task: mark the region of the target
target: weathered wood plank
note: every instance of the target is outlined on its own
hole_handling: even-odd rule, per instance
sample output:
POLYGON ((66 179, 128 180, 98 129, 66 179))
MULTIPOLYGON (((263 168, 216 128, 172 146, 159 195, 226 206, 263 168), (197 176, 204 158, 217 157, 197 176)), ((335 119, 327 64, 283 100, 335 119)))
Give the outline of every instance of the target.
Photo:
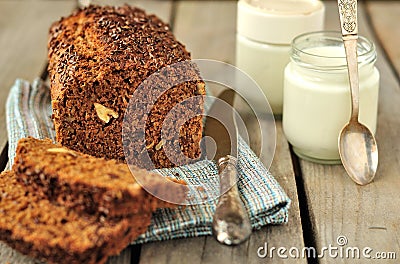
POLYGON ((160 264, 164 263, 168 264, 189 263, 194 264, 201 263, 201 261, 203 250, 203 246, 205 242, 205 238, 189 238, 187 239, 180 239, 158 242, 146 244, 142 245, 142 249, 140 257, 140 264, 150 264, 155 263, 160 264))
POLYGON ((168 23, 170 19, 171 15, 172 7, 172 0, 162 0, 164 1, 156 0, 91 0, 91 3, 96 4, 103 5, 120 6, 126 4, 144 9, 147 13, 151 14, 155 14, 159 17, 164 21, 168 23))
MULTIPOLYGON (((400 167, 399 159, 400 149, 396 140, 400 126, 400 98, 399 85, 381 51, 378 46, 378 59, 377 66, 380 71, 381 75, 377 137, 380 162, 376 178, 371 184, 362 187, 357 185, 350 180, 342 166, 334 166, 320 165, 305 161, 300 162, 306 191, 312 225, 316 238, 317 247, 319 251, 325 246, 338 246, 337 241, 338 236, 343 235, 347 237, 348 242, 345 247, 357 247, 361 250, 365 247, 373 248, 372 255, 379 251, 397 251, 398 256, 400 247, 399 208, 400 199, 398 192, 400 185, 398 174, 400 167)), ((339 30, 339 26, 336 2, 326 2, 327 8, 327 29, 339 30)), ((359 4, 359 29, 361 34, 373 40, 373 35, 366 20, 365 5, 359 4)), ((366 259, 361 256, 361 259, 331 258, 326 251, 325 257, 320 259, 320 263, 367 263, 366 259)), ((391 16, 393 23, 397 20, 397 16, 391 16)), ((395 263, 395 261, 388 261, 384 263, 395 263)), ((382 16, 388 15, 382 12, 382 16)))
MULTIPOLYGON (((0 1, 0 60, 0 140, 0 151, 4 149, 7 141, 7 137, 5 115, 5 104, 9 89, 16 78, 23 78, 28 80, 32 80, 41 73, 46 61, 48 29, 53 21, 70 12, 74 8, 74 3, 70 1, 44 2, 16 1, 0 1)), ((0 263, 33 263, 30 259, 21 255, 2 243, 0 243, 0 263)))
MULTIPOLYGON (((0 79, 1 86, 0 103, 3 107, 0 108, 0 151, 6 145, 7 139, 5 124, 5 113, 4 106, 8 94, 8 90, 16 78, 24 78, 31 81, 36 77, 40 75, 46 64, 47 50, 47 38, 48 30, 52 22, 57 20, 62 16, 68 15, 75 7, 75 1, 14 1, 2 0, 0 3, 0 26, 1 30, 0 39, 0 79)), ((143 8, 150 13, 154 13, 166 21, 168 21, 171 13, 172 1, 128 1, 98 1, 99 4, 104 4, 121 5, 125 3, 143 8)), ((36 263, 34 260, 22 255, 8 247, 8 246, 0 242, 0 263, 26 264, 36 263)), ((132 247, 128 247, 118 256, 109 258, 108 264, 127 264, 131 262, 131 251, 132 247)))
POLYGON ((367 1, 367 10, 371 19, 372 25, 378 38, 380 39, 380 43, 387 54, 391 62, 396 70, 397 77, 399 78, 400 68, 400 51, 399 47, 400 35, 400 29, 398 21, 398 18, 400 14, 400 1, 367 1))
MULTIPOLYGON (((269 226, 253 233, 249 240, 243 244, 235 247, 221 246, 212 236, 161 242, 143 245, 140 263, 252 263, 263 263, 267 260, 257 257, 257 249, 267 242, 271 246, 304 247, 296 187, 292 164, 287 142, 283 135, 281 123, 277 121, 277 147, 274 161, 271 167, 271 172, 281 184, 292 200, 289 223, 281 226, 269 226)), ((205 58, 218 60, 234 64, 234 59, 236 16, 236 2, 218 1, 181 1, 177 3, 176 18, 174 25, 174 31, 178 39, 183 42, 192 53, 193 58, 205 58)), ((253 132, 256 125, 247 119, 248 130, 253 132)), ((307 263, 303 260, 285 260, 285 263, 307 263)), ((259 142, 256 138, 253 142, 259 142)), ((276 258, 274 263, 280 260, 276 258)))
MULTIPOLYGON (((288 249, 294 247, 301 249, 304 247, 298 201, 293 169, 287 142, 282 131, 281 123, 277 121, 277 147, 271 168, 271 172, 280 183, 292 200, 292 205, 289 214, 289 223, 285 225, 280 225, 268 226, 254 232, 248 241, 243 244, 236 247, 229 247, 220 245, 213 237, 203 237, 168 241, 146 244, 142 246, 140 264, 161 263, 264 263, 269 259, 269 255, 264 258, 258 257, 257 253, 258 247, 264 247, 267 242, 269 248, 284 246, 288 249)), ((306 259, 280 259, 275 255, 273 259, 274 263, 307 263, 306 259)))
POLYGON ((0 150, 3 150, 6 145, 7 140, 5 116, 5 104, 9 89, 17 77, 29 80, 33 80, 36 76, 39 76, 45 64, 47 51, 47 34, 51 23, 63 15, 68 14, 75 4, 71 1, 39 1, 35 2, 27 1, 5 1, 0 1, 0 62, 0 127, 0 150))
POLYGON ((234 64, 235 39, 236 23, 236 1, 179 1, 176 12, 176 19, 174 25, 174 32, 178 40, 185 44, 191 53, 193 59, 212 59, 234 64))
POLYGON ((131 247, 127 247, 126 249, 121 252, 118 256, 113 256, 108 259, 107 264, 130 264, 131 262, 131 247))
MULTIPOLYGON (((283 134, 281 123, 279 120, 276 124, 277 128, 277 144, 273 161, 270 169, 272 173, 287 193, 292 200, 292 204, 289 213, 289 222, 285 225, 277 225, 267 226, 253 233, 248 241, 236 247, 231 247, 221 246, 213 237, 207 237, 203 248, 202 263, 264 263, 270 259, 275 263, 307 263, 307 259, 298 259, 290 258, 286 259, 280 258, 276 255, 269 255, 269 253, 263 258, 259 256, 257 251, 261 247, 265 247, 267 242, 267 248, 275 247, 277 248, 283 246, 287 248, 295 247, 300 249, 304 247, 301 222, 300 218, 298 197, 291 158, 289 153, 288 144, 283 134)), ((256 130, 257 124, 246 123, 250 132, 256 130)), ((264 249, 259 252, 264 255, 264 249)))
MULTIPOLYGON (((0 263, 3 264, 9 263, 10 264, 39 264, 43 262, 41 262, 24 255, 14 250, 10 247, 4 243, 0 242, 0 263)), ((119 256, 113 256, 108 259, 107 264, 130 264, 131 262, 131 247, 127 247, 126 249, 121 252, 119 256)))
MULTIPOLYGON (((4 106, 8 94, 8 90, 16 78, 23 78, 31 81, 36 77, 40 75, 46 64, 47 50, 47 40, 48 30, 52 22, 70 13, 76 5, 73 1, 59 1, 55 2, 43 1, 29 2, 31 1, 0 1, 0 25, 2 25, 2 31, 0 35, 0 48, 3 52, 0 53, 0 80, 2 92, 0 94, 0 103, 3 107, 0 110, 0 147, 3 148, 7 141, 7 137, 5 125, 5 110, 4 106)), ((23 264, 36 263, 36 261, 13 250, 5 244, 0 243, 0 263, 18 263, 23 264)))

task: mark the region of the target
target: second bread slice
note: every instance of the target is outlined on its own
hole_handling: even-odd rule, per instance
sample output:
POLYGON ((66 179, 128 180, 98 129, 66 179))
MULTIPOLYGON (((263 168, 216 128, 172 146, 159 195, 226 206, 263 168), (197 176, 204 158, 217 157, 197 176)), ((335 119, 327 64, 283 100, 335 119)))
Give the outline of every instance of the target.
MULTIPOLYGON (((113 217, 134 214, 149 213, 160 207, 174 207, 175 205, 161 200, 148 193, 135 179, 128 165, 119 163, 113 160, 106 160, 79 153, 52 143, 50 139, 40 140, 29 137, 19 140, 13 167, 19 181, 32 191, 47 198, 54 203, 91 214, 108 216, 113 217)), ((160 197, 174 196, 174 201, 184 202, 187 187, 162 178, 157 174, 141 169, 133 169, 135 175, 145 176, 146 182, 152 187, 153 193, 160 197)))

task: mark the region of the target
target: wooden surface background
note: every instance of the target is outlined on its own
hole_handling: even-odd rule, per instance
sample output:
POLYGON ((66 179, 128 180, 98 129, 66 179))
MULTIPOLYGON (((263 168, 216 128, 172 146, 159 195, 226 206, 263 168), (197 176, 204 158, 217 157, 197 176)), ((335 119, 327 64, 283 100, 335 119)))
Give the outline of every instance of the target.
MULTIPOLYGON (((378 52, 377 66, 381 75, 377 137, 380 162, 376 180, 368 186, 361 187, 352 183, 341 166, 320 165, 298 159, 291 151, 282 131, 281 122, 277 120, 277 145, 271 172, 292 199, 289 222, 285 225, 269 226, 254 232, 248 241, 236 247, 221 246, 211 237, 202 237, 161 242, 129 247, 118 256, 110 258, 109 263, 117 264, 140 263, 329 263, 400 263, 400 253, 400 174, 400 146, 399 141, 400 121, 400 89, 399 85, 400 61, 400 1, 360 1, 359 12, 360 33, 374 41, 378 52), (372 255, 378 252, 396 252, 398 260, 356 259, 334 258, 328 256, 318 259, 284 259, 276 256, 272 259, 262 259, 257 256, 257 249, 267 242, 269 246, 291 248, 316 247, 318 251, 330 245, 337 246, 337 239, 341 234, 347 237, 349 247, 372 248, 372 255)), ((4 106, 9 90, 16 78, 23 78, 31 81, 42 74, 46 65, 46 46, 48 29, 52 22, 70 13, 75 7, 75 1, 13 0, 0 0, 0 165, 3 169, 7 161, 7 137, 4 106)), ((112 1, 117 4, 127 3, 143 7, 150 13, 154 13, 170 23, 177 37, 192 53, 192 58, 208 58, 234 64, 236 13, 236 1, 126 1, 112 1)), ((32 263, 34 262, 0 243, 0 263, 32 263)), ((326 29, 339 30, 336 1, 326 1, 326 29)))

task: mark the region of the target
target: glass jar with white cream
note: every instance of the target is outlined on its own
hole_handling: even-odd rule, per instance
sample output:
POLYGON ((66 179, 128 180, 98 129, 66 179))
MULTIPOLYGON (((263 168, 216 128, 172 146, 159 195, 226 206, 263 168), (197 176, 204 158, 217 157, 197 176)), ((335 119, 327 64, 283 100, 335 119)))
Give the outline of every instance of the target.
MULTIPOLYGON (((284 84, 283 129, 288 141, 292 144, 294 151, 299 157, 319 163, 332 164, 340 163, 340 158, 338 150, 338 137, 342 128, 349 120, 351 107, 350 92, 344 46, 340 32, 326 32, 309 33, 298 36, 292 41, 291 60, 285 69, 284 84)), ((363 37, 358 38, 359 91, 360 113, 359 118, 374 134, 376 130, 379 86, 379 72, 374 65, 376 61, 376 53, 374 43, 363 37)))
MULTIPOLYGON (((323 30, 325 9, 323 2, 316 0, 238 0, 237 19, 236 56, 236 66, 248 74, 256 81, 267 98, 274 114, 279 117, 282 113, 283 83, 283 75, 284 69, 290 59, 290 45, 294 37, 305 32, 323 30)), ((247 98, 255 109, 262 111, 265 98, 260 98, 256 92, 252 98, 247 98)), ((250 95, 252 91, 247 91, 250 95)))

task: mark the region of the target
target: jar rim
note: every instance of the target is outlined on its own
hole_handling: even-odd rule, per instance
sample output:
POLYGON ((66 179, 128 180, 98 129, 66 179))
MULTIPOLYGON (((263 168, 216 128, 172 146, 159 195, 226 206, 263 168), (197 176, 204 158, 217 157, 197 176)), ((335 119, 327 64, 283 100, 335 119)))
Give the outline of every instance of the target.
MULTIPOLYGON (((343 48, 344 52, 344 46, 341 33, 338 31, 316 31, 314 32, 309 32, 299 35, 292 40, 291 47, 291 59, 305 67, 309 68, 326 69, 340 69, 347 68, 346 58, 345 53, 343 56, 325 55, 314 53, 309 51, 309 48, 324 47, 323 42, 329 43, 329 46, 343 48), (330 64, 318 64, 316 59, 324 59, 324 61, 330 60, 330 64)), ((376 52, 374 43, 366 38, 359 35, 357 43, 358 61, 359 65, 362 65, 376 62, 376 52)))

